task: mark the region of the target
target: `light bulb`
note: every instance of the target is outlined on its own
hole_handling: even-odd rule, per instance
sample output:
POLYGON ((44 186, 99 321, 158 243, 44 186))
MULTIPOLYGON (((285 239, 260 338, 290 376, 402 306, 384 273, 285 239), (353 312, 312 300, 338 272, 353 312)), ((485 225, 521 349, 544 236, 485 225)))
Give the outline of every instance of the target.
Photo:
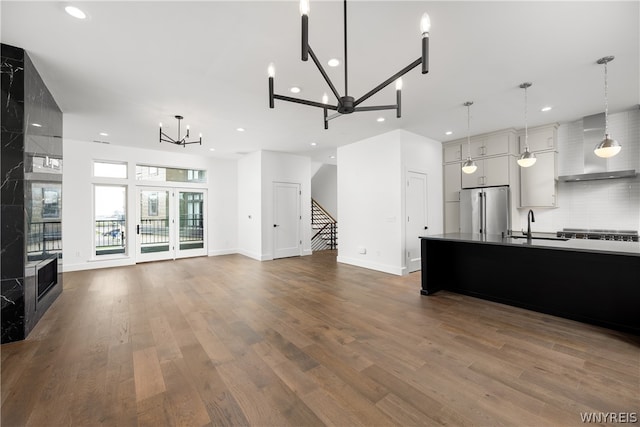
POLYGON ((471 174, 475 172, 477 170, 477 166, 473 160, 469 157, 463 164, 462 167, 462 171, 467 174, 471 174))
POLYGON ((188 131, 190 129, 190 125, 187 125, 186 128, 188 131))
POLYGON ((598 144, 594 150, 594 153, 599 157, 603 158, 607 158, 612 157, 618 154, 621 150, 621 146, 618 141, 611 138, 609 134, 606 134, 604 139, 598 144))
POLYGON ((202 133, 199 133, 199 138, 202 138, 202 133))
POLYGON ((429 33, 431 26, 430 18, 428 14, 424 13, 421 19, 420 26, 421 33, 424 35, 429 33))
POLYGON ((536 163, 537 159, 535 155, 535 154, 530 152, 528 147, 526 147, 525 150, 520 156, 517 161, 517 163, 520 167, 524 167, 524 168, 532 166, 536 163))
POLYGON ((328 96, 325 92, 322 97, 322 103, 324 104, 328 104, 328 96))
POLYGON ((268 76, 272 78, 275 76, 275 67, 273 63, 270 63, 268 67, 268 76))
POLYGON ((403 84, 402 78, 398 78, 396 81, 396 90, 402 90, 403 84))
POLYGON ((300 0, 300 11, 301 15, 309 15, 310 7, 309 0, 300 0))
POLYGON ((162 128, 163 125, 161 121, 159 124, 160 129, 161 128, 162 128))

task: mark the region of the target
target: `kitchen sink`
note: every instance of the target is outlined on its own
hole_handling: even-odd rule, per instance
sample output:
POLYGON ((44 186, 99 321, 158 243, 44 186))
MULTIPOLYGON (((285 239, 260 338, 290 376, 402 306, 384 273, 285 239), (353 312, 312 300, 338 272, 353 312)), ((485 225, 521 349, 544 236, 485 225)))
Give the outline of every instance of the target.
MULTIPOLYGON (((551 236, 545 237, 536 236, 532 236, 531 239, 534 240, 546 240, 561 241, 565 241, 569 240, 569 238, 563 237, 555 237, 551 236)), ((527 239, 527 236, 523 235, 512 235, 508 237, 510 237, 516 239, 527 239)))

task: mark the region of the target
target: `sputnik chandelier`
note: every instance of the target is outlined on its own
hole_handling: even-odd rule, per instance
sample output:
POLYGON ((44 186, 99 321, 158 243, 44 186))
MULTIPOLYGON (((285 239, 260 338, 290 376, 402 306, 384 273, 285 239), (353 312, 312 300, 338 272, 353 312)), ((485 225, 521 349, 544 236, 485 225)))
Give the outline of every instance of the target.
POLYGON ((202 133, 199 134, 199 140, 192 141, 188 141, 190 129, 189 125, 187 125, 187 130, 185 136, 181 138, 180 133, 180 122, 185 118, 179 114, 174 116, 178 121, 178 135, 176 140, 172 138, 162 131, 163 125, 162 123, 159 124, 160 130, 159 139, 160 143, 164 142, 168 142, 177 145, 181 145, 184 147, 189 144, 198 144, 202 145, 202 133))
POLYGON ((428 73, 429 69, 428 55, 429 43, 430 19, 426 13, 421 17, 420 28, 422 35, 422 53, 420 57, 404 68, 368 92, 357 99, 349 95, 348 88, 347 28, 347 0, 344 1, 344 95, 340 95, 315 54, 308 41, 309 0, 300 0, 300 10, 302 21, 302 42, 301 57, 302 61, 307 61, 310 56, 333 94, 337 100, 337 104, 330 104, 326 93, 322 98, 322 102, 308 100, 275 94, 274 87, 275 68, 273 64, 269 64, 268 71, 269 95, 269 107, 273 109, 275 99, 321 108, 324 113, 324 128, 328 129, 328 121, 345 114, 350 114, 354 112, 386 110, 396 110, 396 117, 401 118, 401 104, 402 76, 422 63, 422 74, 428 73), (396 105, 359 106, 360 104, 390 84, 396 81, 396 105), (337 111, 329 116, 328 110, 337 111))

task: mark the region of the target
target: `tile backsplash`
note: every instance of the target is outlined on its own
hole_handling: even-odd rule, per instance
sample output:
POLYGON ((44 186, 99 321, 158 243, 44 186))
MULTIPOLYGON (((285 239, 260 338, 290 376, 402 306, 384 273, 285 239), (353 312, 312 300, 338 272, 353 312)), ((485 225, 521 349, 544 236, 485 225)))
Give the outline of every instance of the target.
MULTIPOLYGON (((575 182, 558 182, 558 209, 534 209, 536 220, 532 230, 542 232, 553 232, 566 228, 603 229, 640 231, 640 175, 633 178, 575 182)), ((637 107, 631 110, 609 115, 609 130, 612 137, 620 142, 622 150, 618 155, 607 160, 607 171, 634 169, 640 173, 640 109, 637 107)), ((561 124, 558 130, 558 175, 570 175, 583 173, 584 155, 582 134, 583 130, 582 119, 569 123, 561 124)), ((529 209, 521 209, 520 214, 520 224, 526 224, 526 214, 529 209)))

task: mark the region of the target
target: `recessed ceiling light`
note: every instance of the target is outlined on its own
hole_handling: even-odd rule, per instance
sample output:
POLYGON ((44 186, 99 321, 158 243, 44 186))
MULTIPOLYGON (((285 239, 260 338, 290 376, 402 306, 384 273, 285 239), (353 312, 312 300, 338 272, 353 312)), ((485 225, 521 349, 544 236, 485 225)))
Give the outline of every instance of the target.
POLYGON ((35 127, 40 127, 38 128, 42 127, 42 125, 38 123, 32 123, 31 125, 35 127))
POLYGON ((85 19, 86 15, 83 11, 78 8, 74 6, 66 6, 65 9, 66 12, 73 17, 79 19, 85 19))
POLYGON ((553 108, 550 106, 546 106, 542 108, 541 111, 544 112, 550 111, 553 108))
POLYGON ((210 148, 209 151, 213 151, 211 152, 215 151, 215 148, 210 148))
POLYGON ((336 67, 340 65, 340 60, 336 58, 332 58, 328 61, 328 65, 331 67, 336 67))
POLYGON ((384 117, 380 117, 376 119, 378 123, 379 122, 384 122, 385 120, 385 118, 384 117))
POLYGON ((451 135, 454 133, 451 131, 447 131, 446 130, 445 135, 451 135))
POLYGON ((240 127, 239 126, 236 130, 239 132, 244 132, 245 130, 244 128, 240 127))
POLYGON ((109 134, 105 132, 100 132, 99 135, 104 136, 109 136, 109 134))
POLYGON ((317 146, 317 143, 315 142, 313 142, 309 144, 312 146, 317 146))
POLYGON ((334 159, 337 157, 333 155, 332 155, 328 157, 330 157, 330 159, 334 159))
POLYGON ((301 92, 301 88, 299 87, 294 86, 289 89, 291 93, 299 93, 301 92))

